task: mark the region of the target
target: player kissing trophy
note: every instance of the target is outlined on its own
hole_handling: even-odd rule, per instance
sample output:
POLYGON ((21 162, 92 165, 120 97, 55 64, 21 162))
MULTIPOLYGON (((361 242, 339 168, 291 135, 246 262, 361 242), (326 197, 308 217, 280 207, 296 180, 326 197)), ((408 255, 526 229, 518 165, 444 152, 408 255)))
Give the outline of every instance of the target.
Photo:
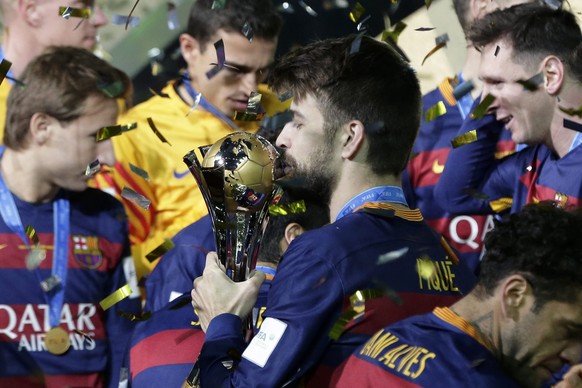
POLYGON ((278 186, 273 184, 276 159, 278 155, 277 150, 265 139, 253 133, 238 132, 227 135, 211 146, 198 147, 203 158, 201 165, 193 149, 183 158, 196 180, 206 203, 212 223, 218 256, 228 275, 234 282, 245 281, 255 266, 261 239, 268 217, 270 204, 281 190, 278 186))

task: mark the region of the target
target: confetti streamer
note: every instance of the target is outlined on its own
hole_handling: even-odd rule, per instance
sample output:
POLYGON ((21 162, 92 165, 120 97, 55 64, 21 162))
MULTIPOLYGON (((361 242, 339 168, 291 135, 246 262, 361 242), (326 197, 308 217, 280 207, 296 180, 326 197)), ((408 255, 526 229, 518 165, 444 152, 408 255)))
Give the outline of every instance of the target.
POLYGON ((136 192, 127 186, 122 189, 121 196, 122 197, 136 204, 142 208, 146 210, 150 207, 151 201, 144 196, 136 192))
POLYGON ((211 6, 211 10, 217 10, 225 8, 226 0, 214 0, 211 6))
POLYGON ((88 164, 85 171, 85 175, 88 176, 92 176, 94 175, 101 170, 101 165, 98 159, 88 164))
POLYGON ((107 310, 122 300, 129 296, 132 292, 131 287, 127 284, 120 288, 99 302, 100 305, 103 310, 107 310))
POLYGON ((225 54, 224 43, 222 38, 214 43, 215 48, 217 56, 217 63, 212 65, 216 66, 210 70, 206 74, 207 78, 209 79, 213 78, 216 74, 224 68, 225 62, 225 54))
POLYGON ((283 216, 291 214, 303 213, 306 212, 306 205, 304 200, 298 200, 300 201, 293 202, 286 205, 285 204, 277 205, 269 205, 269 214, 273 216, 283 216))
POLYGON ((96 140, 97 142, 106 140, 112 137, 117 136, 124 132, 137 128, 137 123, 131 123, 124 125, 118 125, 100 128, 96 134, 96 140))
POLYGON ((486 113, 491 104, 494 102, 495 98, 492 94, 487 94, 469 116, 473 119, 481 119, 486 113))
POLYGON ((350 50, 350 55, 356 54, 359 51, 361 43, 361 40, 364 35, 366 31, 360 31, 354 39, 351 45, 350 50))
POLYGON ((176 6, 173 2, 168 2, 167 5, 167 21, 168 29, 170 30, 174 30, 179 29, 180 25, 179 20, 177 13, 176 6))
POLYGON ((34 245, 38 246, 40 242, 36 231, 31 225, 27 225, 25 229, 25 233, 33 243, 34 245))
POLYGON ((134 4, 127 17, 127 24, 125 26, 125 30, 129 29, 128 28, 128 25, 131 19, 132 15, 138 4, 140 0, 136 0, 136 2, 134 4))
POLYGON ((457 148, 466 144, 468 144, 476 141, 477 137, 476 130, 472 130, 456 137, 451 140, 451 144, 453 148, 457 148))
POLYGON ((310 16, 317 17, 318 15, 316 11, 311 7, 304 2, 303 0, 299 0, 298 3, 310 16))
POLYGON ((562 6, 562 1, 560 0, 543 0, 544 4, 549 8, 553 10, 557 10, 561 8, 562 6))
POLYGON ((540 85, 544 82, 544 76, 541 72, 537 74, 526 80, 520 80, 516 81, 516 83, 521 84, 524 88, 525 89, 531 92, 536 91, 540 85))
POLYGON ((349 13, 349 17, 352 22, 357 23, 365 12, 365 8, 358 2, 357 1, 354 7, 349 13))
POLYGON ((132 28, 138 27, 140 23, 140 21, 139 17, 133 16, 128 16, 116 14, 112 15, 110 20, 112 25, 119 25, 119 26, 123 25, 128 26, 132 28))
POLYGON ((165 241, 146 255, 146 258, 150 263, 154 261, 163 255, 175 246, 171 239, 165 239, 165 241))
POLYGON ((60 8, 59 6, 59 15, 68 20, 71 17, 77 17, 86 19, 90 18, 91 14, 91 8, 77 8, 61 6, 60 8))
POLYGON ((6 78, 12 64, 11 62, 5 59, 2 59, 0 63, 0 84, 2 83, 5 78, 6 78))
POLYGON ((147 120, 149 126, 157 137, 163 142, 169 144, 171 147, 171 145, 161 133, 157 128, 154 123, 152 119, 148 117, 147 120))
POLYGON ((251 42, 253 41, 254 34, 251 26, 249 22, 247 21, 245 21, 241 31, 244 36, 251 42))
POLYGON ((40 264, 46 257, 46 251, 43 249, 39 247, 33 247, 27 254, 25 259, 25 263, 28 270, 33 270, 37 268, 40 264))
POLYGON ((73 329, 73 332, 81 336, 86 340, 89 345, 91 345, 94 343, 94 339, 88 334, 76 329, 73 329))
POLYGON ((340 338, 349 322, 357 315, 365 313, 365 302, 368 300, 378 298, 384 296, 383 292, 379 290, 365 289, 367 290, 357 290, 350 298, 350 302, 351 306, 341 314, 339 318, 333 326, 328 336, 333 340, 336 340, 340 338), (360 313, 356 311, 355 307, 364 303, 364 311, 360 313))
POLYGON ((58 275, 53 275, 48 278, 42 281, 41 281, 40 285, 43 291, 46 293, 50 292, 55 289, 61 285, 61 280, 58 275))
POLYGON ((494 55, 496 58, 500 50, 500 46, 497 45, 494 53, 494 55))
POLYGON ((122 311, 117 311, 117 314, 121 317, 127 319, 132 322, 143 321, 150 319, 152 314, 150 311, 148 311, 144 313, 139 316, 135 315, 134 314, 122 311))
POLYGON ((256 121, 260 120, 264 117, 265 113, 259 113, 260 103, 262 95, 256 92, 251 92, 250 96, 247 103, 247 107, 245 112, 241 112, 235 111, 234 116, 234 120, 245 121, 256 121))
POLYGON ((563 112, 571 116, 575 116, 581 118, 582 118, 582 106, 581 106, 578 108, 565 108, 561 106, 558 106, 559 109, 563 112))
POLYGON ((416 28, 415 31, 430 31, 436 29, 433 27, 419 27, 421 28, 416 28))
POLYGON ((439 101, 439 102, 425 111, 425 122, 430 122, 432 121, 438 117, 443 115, 447 112, 446 107, 443 101, 439 101))
POLYGON ((466 95, 470 93, 474 88, 474 84, 472 80, 468 80, 458 85, 454 88, 453 93, 454 98, 458 101, 466 95))
POLYGON ((233 118, 234 120, 241 121, 258 121, 262 120, 265 114, 264 112, 260 113, 248 112, 241 112, 235 111, 233 118))
POLYGON ((446 47, 446 42, 440 42, 442 43, 437 44, 434 48, 429 51, 424 58, 421 64, 421 66, 424 65, 425 61, 436 52, 444 47, 446 47))
POLYGON ((147 172, 144 170, 130 163, 129 164, 130 170, 137 175, 148 181, 150 180, 150 178, 147 172))
POLYGON ((393 261, 400 258, 406 254, 409 250, 408 246, 403 248, 380 255, 378 258, 376 265, 382 265, 393 261))
POLYGON ((363 31, 367 30, 367 22, 370 20, 371 16, 372 15, 367 15, 362 21, 357 24, 357 31, 363 31))
POLYGON ((435 45, 438 45, 442 43, 446 43, 449 41, 449 37, 447 33, 443 33, 445 34, 440 35, 435 38, 435 45))
POLYGON ((398 40, 399 37, 402 32, 407 26, 404 22, 398 22, 392 30, 387 30, 383 31, 381 36, 381 40, 387 43, 389 38, 394 44, 397 44, 398 40))
POLYGON ((443 248, 447 254, 449 259, 456 265, 460 264, 459 263, 459 259, 456 254, 450 246, 446 239, 442 236, 441 235, 440 242, 440 243, 443 248))
POLYGON ((582 124, 566 119, 564 119, 563 124, 564 127, 578 132, 582 132, 582 124))

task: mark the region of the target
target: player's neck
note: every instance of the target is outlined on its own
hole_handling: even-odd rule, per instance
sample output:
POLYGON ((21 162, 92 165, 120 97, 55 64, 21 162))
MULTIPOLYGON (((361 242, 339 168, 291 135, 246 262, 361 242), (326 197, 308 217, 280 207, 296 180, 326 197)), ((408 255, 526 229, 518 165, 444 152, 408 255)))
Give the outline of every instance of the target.
POLYGON ((547 145, 561 158, 567 154, 570 150, 574 139, 579 130, 573 129, 572 127, 582 128, 582 118, 577 115, 582 115, 582 89, 579 83, 567 80, 564 84, 560 93, 557 99, 552 120, 550 132, 550 138, 547 145), (563 112, 569 110, 572 112, 563 112))
POLYGON ((353 171, 349 173, 344 173, 340 176, 336 186, 332 194, 330 202, 330 212, 331 222, 335 221, 339 213, 346 203, 359 194, 374 187, 385 186, 394 186, 401 187, 401 183, 400 178, 392 175, 379 176, 366 169, 366 171, 353 171))
POLYGON ((45 175, 39 172, 35 160, 35 156, 29 150, 21 151, 15 151, 6 149, 0 161, 0 170, 5 183, 12 194, 25 201, 31 203, 42 203, 49 202, 55 197, 59 190, 59 188, 44 179, 45 175))
POLYGON ((41 50, 39 50, 38 43, 34 40, 29 31, 20 31, 20 27, 16 25, 9 30, 4 28, 4 35, 2 44, 2 48, 6 59, 12 62, 11 70, 16 78, 20 78, 27 64, 35 57, 40 54, 41 50))

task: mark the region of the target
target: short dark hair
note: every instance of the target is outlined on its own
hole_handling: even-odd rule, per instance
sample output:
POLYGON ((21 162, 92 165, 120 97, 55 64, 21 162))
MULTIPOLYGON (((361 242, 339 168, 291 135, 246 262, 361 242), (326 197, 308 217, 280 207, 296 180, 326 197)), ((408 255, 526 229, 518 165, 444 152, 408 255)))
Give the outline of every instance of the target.
POLYGON ((29 63, 25 69, 21 79, 25 86, 17 85, 13 86, 8 96, 4 142, 7 148, 21 150, 27 147, 31 118, 36 113, 44 113, 64 123, 75 120, 84 114, 86 100, 92 96, 99 96, 103 98, 122 98, 128 107, 131 102, 132 87, 129 77, 122 71, 112 66, 85 49, 73 47, 50 47, 29 63))
POLYGON ((480 276, 477 288, 480 296, 491 296, 496 288, 502 280, 513 274, 520 274, 526 278, 532 287, 535 298, 535 308, 539 310, 547 301, 572 302, 582 291, 582 239, 580 235, 582 228, 582 213, 580 209, 569 211, 558 208, 548 201, 535 204, 528 204, 519 212, 511 215, 504 221, 496 221, 495 227, 487 235, 484 242, 486 251, 481 266, 480 276))
POLYGON ((292 92, 294 98, 299 100, 310 94, 317 98, 323 116, 330 141, 335 135, 337 128, 351 120, 359 120, 365 125, 369 148, 367 159, 373 173, 380 175, 388 174, 399 175, 405 166, 420 124, 421 96, 419 84, 415 72, 394 46, 363 35, 358 50, 351 50, 357 36, 349 36, 342 38, 319 41, 293 51, 285 56, 273 69, 270 80, 270 86, 278 93, 292 92))
POLYGON ((227 0, 222 8, 212 9, 213 0, 196 0, 191 10, 188 25, 186 32, 198 41, 203 52, 213 35, 220 29, 230 32, 240 32, 247 22, 252 29, 254 37, 269 40, 273 40, 277 38, 280 32, 282 24, 282 19, 274 7, 272 0, 227 0))
POLYGON ((296 223, 302 226, 304 230, 309 230, 318 228, 328 224, 330 219, 328 206, 320 201, 315 194, 303 189, 286 187, 281 199, 278 204, 285 205, 303 200, 305 203, 305 212, 289 213, 285 215, 271 215, 262 240, 258 260, 275 264, 278 264, 282 253, 280 250, 279 242, 284 236, 286 226, 291 223, 296 223))
POLYGON ((564 9, 554 9, 535 3, 526 3, 499 10, 493 11, 474 23, 469 32, 468 37, 475 47, 479 49, 498 40, 505 40, 512 45, 513 53, 513 62, 522 63, 531 67, 538 65, 543 58, 549 55, 554 55, 560 58, 565 65, 572 70, 581 64, 575 64, 573 55, 582 40, 582 34, 574 14, 564 9))

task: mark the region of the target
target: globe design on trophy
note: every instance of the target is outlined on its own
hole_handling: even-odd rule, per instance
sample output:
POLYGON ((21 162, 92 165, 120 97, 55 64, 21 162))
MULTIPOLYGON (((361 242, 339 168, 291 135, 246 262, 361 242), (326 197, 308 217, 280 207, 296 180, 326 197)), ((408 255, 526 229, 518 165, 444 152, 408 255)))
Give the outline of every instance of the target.
POLYGON ((276 149, 265 139, 252 133, 238 132, 224 137, 211 146, 199 147, 200 152, 203 157, 202 163, 199 162, 194 150, 190 151, 183 159, 196 179, 209 211, 213 226, 218 256, 221 262, 226 268, 227 275, 234 281, 242 281, 248 278, 250 271, 254 269, 262 235, 268 218, 268 207, 280 191, 279 187, 273 183, 275 162, 278 155, 276 149))

